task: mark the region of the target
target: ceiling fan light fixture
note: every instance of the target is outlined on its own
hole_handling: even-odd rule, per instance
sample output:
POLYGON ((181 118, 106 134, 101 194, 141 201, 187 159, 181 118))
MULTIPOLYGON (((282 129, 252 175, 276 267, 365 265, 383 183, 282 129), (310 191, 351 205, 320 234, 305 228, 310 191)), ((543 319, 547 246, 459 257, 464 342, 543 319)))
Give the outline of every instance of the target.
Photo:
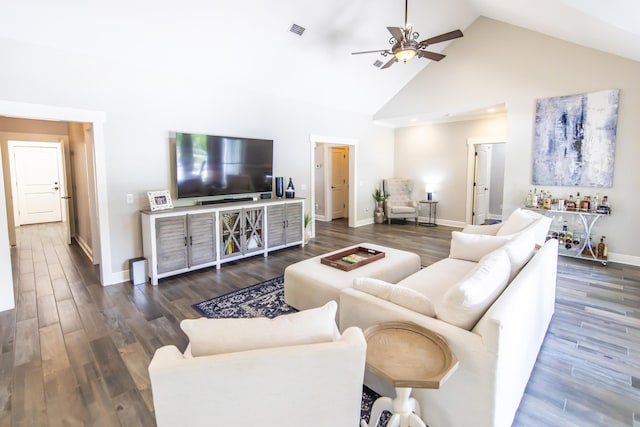
POLYGON ((400 61, 406 62, 416 56, 416 51, 414 48, 410 47, 406 48, 402 47, 394 51, 394 56, 400 61))

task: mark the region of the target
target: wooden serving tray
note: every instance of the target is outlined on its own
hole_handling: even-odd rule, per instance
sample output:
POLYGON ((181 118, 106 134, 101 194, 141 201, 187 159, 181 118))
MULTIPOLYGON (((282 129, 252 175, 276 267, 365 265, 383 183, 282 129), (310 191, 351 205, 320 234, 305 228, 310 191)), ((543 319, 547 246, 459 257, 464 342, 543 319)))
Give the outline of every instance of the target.
POLYGON ((363 247, 355 247, 321 258, 321 263, 345 271, 350 271, 385 257, 385 252, 363 247), (350 256, 357 257, 357 261, 353 262, 347 262, 342 259, 350 256))

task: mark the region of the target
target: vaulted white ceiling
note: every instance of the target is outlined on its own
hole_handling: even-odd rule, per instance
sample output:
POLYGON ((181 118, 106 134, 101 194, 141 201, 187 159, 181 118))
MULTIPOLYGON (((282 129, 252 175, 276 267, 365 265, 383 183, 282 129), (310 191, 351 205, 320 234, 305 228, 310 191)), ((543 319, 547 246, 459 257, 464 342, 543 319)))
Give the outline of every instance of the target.
MULTIPOLYGON (((179 78, 198 78, 221 82, 226 87, 240 86, 344 110, 373 114, 426 66, 439 65, 419 58, 382 71, 373 65, 377 59, 385 60, 379 54, 351 55, 353 51, 389 48, 387 26, 403 26, 404 0, 180 0, 116 0, 96 2, 81 0, 59 0, 54 2, 43 0, 0 0, 0 37, 69 51, 179 78), (301 37, 292 33, 289 29, 294 23, 307 29, 301 37)), ((409 21, 422 39, 458 28, 464 31, 476 18, 482 15, 579 44, 640 61, 640 2, 636 0, 445 0, 409 0, 409 21)), ((431 46, 430 50, 446 52, 446 45, 455 41, 431 46)))

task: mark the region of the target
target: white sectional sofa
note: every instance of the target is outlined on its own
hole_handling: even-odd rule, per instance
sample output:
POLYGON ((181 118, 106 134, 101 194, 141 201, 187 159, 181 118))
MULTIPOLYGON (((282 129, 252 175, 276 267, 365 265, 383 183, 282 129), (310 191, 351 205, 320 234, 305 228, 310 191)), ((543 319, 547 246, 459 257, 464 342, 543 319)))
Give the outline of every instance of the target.
MULTIPOLYGON (((368 278, 357 278, 353 287, 340 291, 340 329, 357 326, 363 329, 381 321, 409 321, 431 330, 443 336, 459 360, 459 368, 439 390, 413 389, 413 395, 420 403, 424 420, 431 427, 505 427, 511 425, 554 311, 558 245, 554 239, 544 244, 550 223, 550 219, 530 211, 518 209, 505 222, 491 226, 468 226, 461 232, 453 232, 450 256, 394 284, 368 278)), ((367 372, 364 382, 382 395, 394 397, 394 388, 367 372)))

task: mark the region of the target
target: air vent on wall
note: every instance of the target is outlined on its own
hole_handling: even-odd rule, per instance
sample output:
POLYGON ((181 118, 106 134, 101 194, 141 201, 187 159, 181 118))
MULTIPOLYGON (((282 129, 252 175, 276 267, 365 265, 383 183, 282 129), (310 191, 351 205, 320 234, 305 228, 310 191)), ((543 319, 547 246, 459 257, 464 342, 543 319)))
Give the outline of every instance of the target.
POLYGON ((295 24, 292 24, 289 30, 291 32, 300 36, 304 33, 305 29, 305 28, 294 23, 295 24))

